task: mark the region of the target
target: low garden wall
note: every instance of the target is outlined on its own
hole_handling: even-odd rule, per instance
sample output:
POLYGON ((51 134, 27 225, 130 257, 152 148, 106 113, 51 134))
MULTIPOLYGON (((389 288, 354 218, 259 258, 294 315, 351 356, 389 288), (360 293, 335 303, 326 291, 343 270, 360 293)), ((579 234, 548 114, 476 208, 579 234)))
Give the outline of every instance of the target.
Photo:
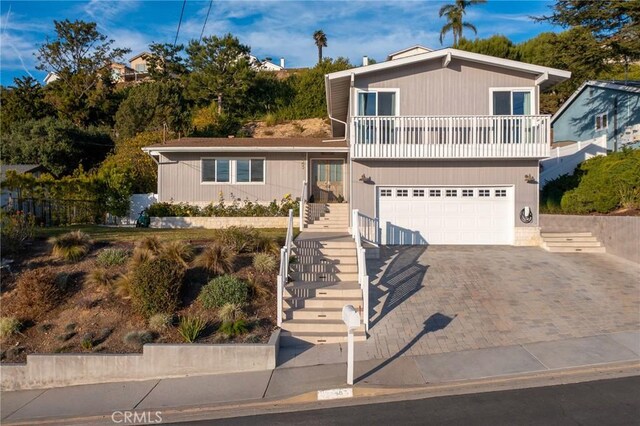
POLYGON ((591 232, 605 245, 606 252, 640 264, 640 216, 598 216, 576 215, 557 215, 541 214, 540 219, 541 232, 591 232))
MULTIPOLYGON (((155 228, 197 228, 214 229, 225 228, 233 226, 250 226, 256 228, 287 228, 288 222, 288 217, 150 217, 150 227, 155 228)), ((299 227, 299 218, 294 216, 294 227, 299 227)))
POLYGON ((142 354, 70 354, 28 355, 26 364, 13 364, 0 366, 1 390, 5 391, 48 388, 65 386, 137 380, 162 379, 162 378, 268 370, 275 369, 279 344, 280 330, 275 330, 267 344, 148 344, 144 345, 142 354))

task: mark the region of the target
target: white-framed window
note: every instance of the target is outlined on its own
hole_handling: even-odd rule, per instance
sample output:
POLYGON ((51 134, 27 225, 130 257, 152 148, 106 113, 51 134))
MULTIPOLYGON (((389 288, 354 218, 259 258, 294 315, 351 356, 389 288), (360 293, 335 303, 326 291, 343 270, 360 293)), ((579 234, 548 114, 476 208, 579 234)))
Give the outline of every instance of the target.
POLYGON ((473 197, 474 195, 474 190, 472 189, 462 189, 462 197, 473 197))
POLYGON ((488 189, 479 189, 478 192, 478 196, 481 197, 489 197, 490 195, 490 190, 488 189))
POLYGON ((260 184, 265 182, 265 158, 201 158, 201 183, 223 183, 246 184, 260 184))
POLYGON ((494 195, 495 193, 495 197, 506 197, 507 194, 506 189, 496 189, 494 195))
POLYGON ((441 190, 439 189, 430 189, 429 192, 429 196, 432 197, 440 197, 441 195, 441 190))
POLYGON ((534 105, 534 87, 523 87, 521 88, 490 88, 490 110, 492 115, 529 115, 533 114, 535 110, 534 105))
POLYGON ((425 190, 423 189, 413 189, 413 197, 424 197, 425 195, 425 190))
POLYGON ((399 112, 399 89, 374 89, 370 90, 359 90, 357 93, 357 103, 356 107, 357 115, 362 116, 397 116, 399 112))
POLYGON ((457 197, 457 193, 458 193, 457 189, 446 189, 446 197, 457 197))
POLYGON ((397 189, 396 192, 396 197, 408 197, 408 189, 397 189))
POLYGON ((145 63, 140 63, 135 65, 135 71, 141 73, 146 73, 147 71, 147 64, 145 63))
POLYGON ((383 197, 391 197, 392 195, 392 190, 390 189, 381 189, 380 192, 380 196, 383 197))
POLYGON ((595 129, 596 131, 608 129, 608 114, 606 113, 602 113, 604 114, 599 114, 595 116, 594 120, 595 124, 595 129))

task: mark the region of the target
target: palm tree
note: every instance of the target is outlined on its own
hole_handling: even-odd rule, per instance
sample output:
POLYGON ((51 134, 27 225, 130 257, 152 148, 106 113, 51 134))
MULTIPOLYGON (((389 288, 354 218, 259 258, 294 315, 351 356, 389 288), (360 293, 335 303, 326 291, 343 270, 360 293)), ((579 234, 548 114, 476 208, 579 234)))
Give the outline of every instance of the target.
POLYGON ((447 22, 442 28, 440 34, 440 43, 442 44, 445 36, 448 32, 452 32, 453 36, 453 47, 456 47, 459 40, 462 36, 463 28, 471 29, 477 35, 477 28, 472 24, 467 22, 463 22, 463 17, 466 12, 466 8, 471 5, 486 3, 486 0, 455 0, 455 3, 442 6, 439 11, 439 16, 441 17, 446 16, 447 22))
POLYGON ((327 47, 327 38, 325 33, 321 30, 316 30, 313 35, 313 38, 318 49, 318 63, 322 62, 322 49, 323 47, 327 47))

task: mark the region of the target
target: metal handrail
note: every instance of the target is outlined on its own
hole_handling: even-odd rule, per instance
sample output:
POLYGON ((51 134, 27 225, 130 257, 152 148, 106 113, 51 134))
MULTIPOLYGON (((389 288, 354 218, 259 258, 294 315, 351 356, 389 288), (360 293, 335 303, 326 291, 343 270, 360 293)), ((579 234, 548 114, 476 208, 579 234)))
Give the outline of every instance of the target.
POLYGON ((291 208, 289 211, 286 237, 284 246, 280 249, 280 264, 279 273, 277 279, 277 324, 280 328, 283 318, 283 309, 284 287, 288 281, 289 267, 293 237, 293 211, 291 208))
POLYGON ((366 330, 368 331, 369 327, 369 278, 367 273, 366 258, 366 254, 365 250, 362 246, 362 240, 360 230, 360 217, 358 209, 354 209, 352 212, 352 234, 356 244, 357 264, 358 282, 362 291, 363 297, 363 311, 362 320, 366 330))

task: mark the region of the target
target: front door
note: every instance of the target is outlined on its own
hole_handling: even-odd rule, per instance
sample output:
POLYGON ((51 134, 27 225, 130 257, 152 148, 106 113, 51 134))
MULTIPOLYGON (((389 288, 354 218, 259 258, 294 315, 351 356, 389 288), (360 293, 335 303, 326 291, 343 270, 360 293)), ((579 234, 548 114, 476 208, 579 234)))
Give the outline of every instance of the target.
POLYGON ((312 165, 311 188, 311 192, 316 203, 325 203, 340 202, 344 200, 343 171, 344 161, 339 159, 337 160, 311 160, 312 165))

